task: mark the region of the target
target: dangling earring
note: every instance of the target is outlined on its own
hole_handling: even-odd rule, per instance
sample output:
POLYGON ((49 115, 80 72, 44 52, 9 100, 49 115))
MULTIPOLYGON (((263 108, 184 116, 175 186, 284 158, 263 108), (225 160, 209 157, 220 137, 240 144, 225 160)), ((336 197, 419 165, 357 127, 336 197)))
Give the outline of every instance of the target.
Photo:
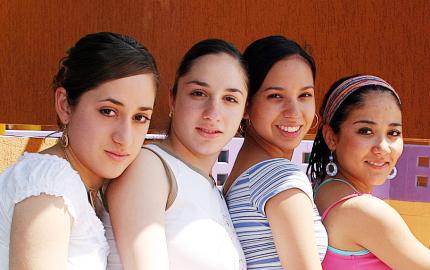
POLYGON ((62 135, 60 139, 60 143, 63 148, 67 148, 69 145, 69 139, 67 129, 67 125, 64 125, 62 132, 62 135))
POLYGON ((312 129, 316 128, 318 126, 319 122, 319 117, 317 113, 315 113, 316 123, 310 128, 312 129))
POLYGON ((329 161, 325 168, 327 175, 332 176, 338 175, 337 174, 338 170, 337 166, 333 160, 334 160, 333 156, 333 152, 332 150, 329 156, 329 161))
POLYGON ((390 173, 387 177, 388 180, 392 180, 393 179, 397 176, 397 171, 396 167, 393 167, 392 171, 390 173))

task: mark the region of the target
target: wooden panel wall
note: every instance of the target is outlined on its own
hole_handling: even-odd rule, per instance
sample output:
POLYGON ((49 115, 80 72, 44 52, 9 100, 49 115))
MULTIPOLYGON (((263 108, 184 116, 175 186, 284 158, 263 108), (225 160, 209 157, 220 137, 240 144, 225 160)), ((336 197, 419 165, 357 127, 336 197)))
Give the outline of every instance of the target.
POLYGON ((162 82, 152 129, 157 130, 164 129, 168 122, 167 92, 172 83, 175 70, 182 55, 196 41, 210 37, 224 38, 234 43, 241 49, 257 38, 271 34, 282 34, 306 45, 315 58, 318 66, 317 79, 318 106, 324 93, 332 82, 342 76, 358 73, 371 73, 382 77, 392 83, 399 92, 404 104, 405 136, 411 138, 430 139, 430 87, 428 81, 430 77, 430 0, 379 0, 285 1, 220 0, 208 1, 191 0, 93 1, 16 0, 12 1, 0 0, 0 123, 55 124, 52 90, 48 86, 65 51, 84 34, 97 31, 115 31, 133 36, 150 48, 157 60, 162 76, 162 82))

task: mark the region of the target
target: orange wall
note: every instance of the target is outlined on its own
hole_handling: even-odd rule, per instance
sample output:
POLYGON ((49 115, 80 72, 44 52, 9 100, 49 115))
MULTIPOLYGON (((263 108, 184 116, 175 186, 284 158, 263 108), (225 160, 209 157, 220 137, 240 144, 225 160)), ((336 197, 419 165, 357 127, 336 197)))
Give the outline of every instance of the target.
POLYGON ((152 126, 153 130, 164 129, 167 124, 167 92, 172 83, 176 66, 184 52, 196 41, 210 37, 218 37, 232 41, 241 49, 256 38, 271 34, 283 34, 305 45, 315 57, 318 66, 317 79, 317 96, 319 105, 325 91, 332 82, 341 76, 358 73, 370 73, 379 75, 393 84, 398 90, 404 102, 405 137, 430 139, 430 91, 428 82, 430 71, 430 0, 364 0, 360 1, 346 0, 318 1, 264 1, 242 0, 225 1, 171 0, 134 1, 130 0, 109 1, 51 1, 15 0, 1 2, 0 13, 0 122, 7 123, 55 124, 52 90, 48 87, 63 54, 78 38, 87 33, 97 31, 113 31, 128 34, 137 38, 152 50, 158 62, 162 77, 162 82, 156 112, 152 126))

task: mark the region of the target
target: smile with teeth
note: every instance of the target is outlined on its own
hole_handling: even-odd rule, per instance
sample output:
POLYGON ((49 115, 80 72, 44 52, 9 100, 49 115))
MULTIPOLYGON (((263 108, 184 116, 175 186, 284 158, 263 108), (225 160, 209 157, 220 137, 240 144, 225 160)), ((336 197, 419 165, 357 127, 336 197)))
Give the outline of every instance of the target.
POLYGON ((300 126, 290 126, 278 125, 278 126, 281 130, 285 132, 292 133, 297 132, 300 128, 300 126))
POLYGON ((380 167, 384 167, 382 166, 388 165, 388 162, 378 162, 366 161, 367 163, 373 166, 380 167))
POLYGON ((207 129, 199 127, 197 128, 200 132, 201 131, 208 134, 214 134, 221 133, 221 131, 217 130, 207 129))

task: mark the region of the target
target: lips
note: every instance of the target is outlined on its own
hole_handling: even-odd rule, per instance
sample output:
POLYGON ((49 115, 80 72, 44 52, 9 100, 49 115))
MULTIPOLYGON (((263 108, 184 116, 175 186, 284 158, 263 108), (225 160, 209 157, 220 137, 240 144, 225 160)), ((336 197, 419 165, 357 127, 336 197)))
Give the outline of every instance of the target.
POLYGON ((198 133, 202 136, 206 138, 213 138, 218 136, 223 133, 220 130, 212 128, 201 127, 197 127, 196 129, 198 133))
POLYGON ((300 125, 295 124, 293 125, 276 125, 276 126, 280 131, 281 135, 286 138, 295 138, 298 136, 299 136, 302 126, 300 125))
POLYGON ((282 131, 290 133, 294 133, 298 131, 301 127, 302 126, 297 125, 299 126, 290 126, 282 125, 278 125, 278 129, 279 127, 282 131))
POLYGON ((128 158, 129 154, 125 152, 111 151, 105 150, 105 151, 109 157, 117 161, 121 161, 127 158, 128 158))
POLYGON ((389 162, 379 161, 365 161, 365 163, 366 163, 372 167, 372 168, 379 169, 384 169, 389 166, 389 162))

